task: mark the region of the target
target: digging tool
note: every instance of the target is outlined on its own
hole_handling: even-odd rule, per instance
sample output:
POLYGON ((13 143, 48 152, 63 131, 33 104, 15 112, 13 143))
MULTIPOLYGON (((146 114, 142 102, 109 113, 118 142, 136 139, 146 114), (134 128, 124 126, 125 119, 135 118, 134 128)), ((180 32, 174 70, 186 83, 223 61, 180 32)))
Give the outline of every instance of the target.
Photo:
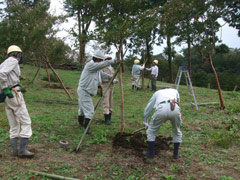
POLYGON ((95 109, 95 111, 92 118, 91 119, 88 124, 82 136, 78 145, 75 150, 75 152, 78 152, 81 144, 83 140, 83 139, 85 136, 89 128, 89 127, 95 116, 97 111, 96 111, 103 98, 105 97, 106 93, 110 87, 112 83, 119 71, 121 66, 121 64, 119 64, 115 73, 112 77, 107 87, 105 92, 103 92, 103 94, 95 106, 94 111, 95 109))
POLYGON ((145 127, 141 127, 143 128, 140 128, 132 132, 131 135, 132 135, 143 130, 145 130, 145 127))

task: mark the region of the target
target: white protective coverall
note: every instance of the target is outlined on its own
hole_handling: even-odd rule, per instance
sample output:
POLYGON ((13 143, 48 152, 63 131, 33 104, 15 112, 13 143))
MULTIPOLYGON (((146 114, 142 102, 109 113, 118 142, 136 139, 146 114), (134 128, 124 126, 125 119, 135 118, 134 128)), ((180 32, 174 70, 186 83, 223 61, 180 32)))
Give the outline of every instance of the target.
POLYGON ((157 131, 159 130, 160 126, 168 120, 170 120, 173 128, 173 143, 181 143, 182 141, 182 133, 180 130, 180 126, 182 122, 180 108, 176 102, 175 107, 175 108, 172 112, 169 101, 170 102, 174 99, 180 101, 180 96, 177 90, 173 89, 161 89, 163 90, 159 90, 153 94, 152 98, 149 101, 147 106, 144 111, 144 124, 145 124, 149 125, 147 131, 147 137, 148 141, 155 141, 157 131), (150 123, 148 124, 148 120, 150 116, 153 109, 155 109, 155 113, 153 115, 150 123))
POLYGON ((145 65, 141 65, 143 66, 136 64, 134 64, 132 68, 132 69, 131 73, 133 77, 133 81, 132 85, 133 85, 139 88, 140 86, 140 79, 141 71, 144 69, 145 65))
POLYGON ((17 87, 14 88, 18 91, 17 92, 12 91, 14 96, 15 97, 11 98, 6 97, 5 102, 5 108, 7 116, 9 121, 10 129, 10 139, 18 137, 25 138, 30 138, 32 134, 31 124, 31 120, 27 110, 25 102, 19 86, 16 86, 20 81, 19 79, 20 75, 20 68, 18 63, 19 63, 17 59, 13 57, 8 57, 0 66, 0 89, 2 90, 5 88, 11 88, 15 86, 17 87))
POLYGON ((78 115, 81 116, 85 116, 85 118, 90 119, 91 119, 94 113, 94 109, 93 102, 91 96, 96 95, 97 93, 98 84, 101 83, 101 76, 104 78, 109 78, 113 77, 101 71, 100 70, 109 65, 115 62, 113 61, 115 60, 109 60, 96 63, 92 60, 91 60, 86 63, 86 64, 81 75, 79 82, 78 89, 77 89, 79 105, 78 115))

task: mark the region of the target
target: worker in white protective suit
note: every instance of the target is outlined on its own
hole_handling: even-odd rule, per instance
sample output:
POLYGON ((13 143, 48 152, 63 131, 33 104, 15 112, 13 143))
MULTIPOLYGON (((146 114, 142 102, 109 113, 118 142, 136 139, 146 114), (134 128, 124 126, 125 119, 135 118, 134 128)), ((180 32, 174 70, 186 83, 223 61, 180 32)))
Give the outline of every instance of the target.
POLYGON ((158 69, 159 71, 157 64, 158 64, 158 60, 154 60, 153 63, 152 67, 150 68, 146 68, 146 70, 151 71, 151 83, 152 91, 156 92, 155 91, 157 90, 156 83, 158 75, 158 69))
MULTIPOLYGON (((104 57, 104 54, 100 51, 96 51, 93 56, 93 59, 87 62, 86 63, 81 75, 79 82, 78 89, 77 89, 79 105, 78 116, 79 125, 82 125, 85 129, 88 125, 88 124, 92 118, 94 113, 94 109, 93 102, 91 96, 93 96, 97 94, 98 85, 101 83, 101 80, 104 76, 105 80, 106 78, 111 79, 112 76, 105 73, 101 71, 100 70, 108 66, 113 63, 115 63, 113 59, 109 58, 108 57, 106 61, 103 61, 104 57)), ((89 134, 91 134, 91 129, 89 128, 87 132, 89 134)))
POLYGON ((24 98, 21 92, 21 88, 19 84, 20 82, 20 69, 19 64, 23 63, 22 51, 17 45, 13 45, 8 48, 7 53, 8 57, 0 66, 0 88, 2 93, 5 97, 4 102, 5 100, 5 108, 9 123, 10 127, 10 137, 13 148, 13 155, 23 157, 33 157, 34 153, 28 151, 26 148, 28 141, 32 134, 31 124, 31 120, 25 103, 24 98), (18 149, 18 140, 20 137, 20 149, 18 149))
MULTIPOLYGON (((111 125, 112 110, 113 104, 113 100, 114 84, 118 82, 119 81, 115 78, 111 84, 109 86, 111 79, 103 77, 101 86, 102 88, 102 92, 105 93, 105 95, 102 104, 103 109, 104 113, 105 123, 107 125, 111 125), (108 85, 109 87, 109 89, 107 91, 108 85), (106 93, 105 92, 106 90, 106 93)), ((101 70, 103 71, 103 72, 112 76, 113 76, 115 72, 112 66, 110 65, 101 70)))
POLYGON ((133 79, 132 85, 132 89, 134 89, 139 90, 140 86, 140 79, 141 71, 145 68, 145 64, 141 65, 139 65, 140 62, 137 58, 135 61, 134 59, 134 64, 132 68, 131 75, 132 73, 132 81, 133 79))
POLYGON ((180 109, 179 104, 180 100, 180 96, 177 90, 167 87, 164 88, 154 93, 152 97, 149 101, 144 111, 144 121, 143 123, 147 131, 148 151, 143 154, 152 159, 155 155, 155 142, 156 134, 162 124, 166 122, 169 119, 171 123, 173 128, 173 139, 174 147, 173 158, 177 159, 179 156, 178 152, 180 144, 182 141, 182 133, 180 130, 180 126, 182 122, 180 109), (154 113, 150 122, 148 124, 148 120, 150 116, 153 109, 155 109, 155 113, 154 113))

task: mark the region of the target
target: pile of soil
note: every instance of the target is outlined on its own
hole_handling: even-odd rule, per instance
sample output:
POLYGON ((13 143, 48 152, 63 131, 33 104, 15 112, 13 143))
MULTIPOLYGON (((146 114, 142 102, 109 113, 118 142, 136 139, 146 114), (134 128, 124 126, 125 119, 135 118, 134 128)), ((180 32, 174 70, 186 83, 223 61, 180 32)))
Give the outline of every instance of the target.
MULTIPOLYGON (((113 140, 113 147, 117 149, 120 148, 129 149, 133 150, 136 154, 141 156, 143 151, 147 151, 148 147, 146 134, 142 134, 141 132, 135 134, 127 133, 123 133, 119 132, 121 133, 117 133, 113 140)), ((158 154, 160 150, 169 150, 171 149, 170 146, 172 139, 173 138, 169 137, 157 136, 155 142, 155 148, 156 154, 158 154)))

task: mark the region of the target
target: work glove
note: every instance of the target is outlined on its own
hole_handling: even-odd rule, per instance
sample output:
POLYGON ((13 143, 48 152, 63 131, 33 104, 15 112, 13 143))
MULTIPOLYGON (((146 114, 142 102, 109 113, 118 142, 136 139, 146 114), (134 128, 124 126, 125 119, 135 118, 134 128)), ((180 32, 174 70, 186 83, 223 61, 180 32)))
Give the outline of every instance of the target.
POLYGON ((117 81, 119 80, 115 79, 113 80, 113 84, 115 84, 119 82, 117 81))
POLYGON ((148 122, 143 122, 144 127, 147 131, 148 127, 148 122))
POLYGON ((13 94, 11 90, 9 89, 11 88, 4 88, 3 91, 6 97, 7 96, 9 98, 13 98, 13 94))

